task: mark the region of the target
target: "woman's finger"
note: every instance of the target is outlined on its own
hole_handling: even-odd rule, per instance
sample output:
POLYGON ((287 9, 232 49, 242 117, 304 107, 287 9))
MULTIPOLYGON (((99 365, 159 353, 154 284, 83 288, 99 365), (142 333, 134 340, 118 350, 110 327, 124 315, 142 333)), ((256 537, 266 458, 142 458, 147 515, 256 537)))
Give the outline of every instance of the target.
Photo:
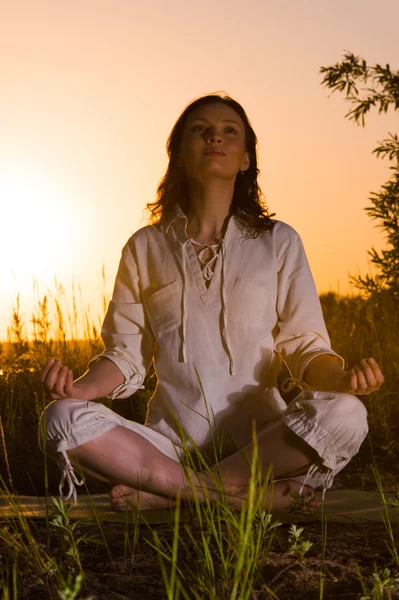
POLYGON ((357 383, 358 381, 357 390, 359 392, 364 392, 366 391, 368 386, 366 380, 365 376, 361 368, 357 365, 354 367, 357 377, 357 383))
POLYGON ((377 382, 375 378, 374 373, 369 364, 363 359, 362 358, 361 364, 361 368, 365 377, 368 389, 369 388, 373 388, 373 389, 377 387, 377 382))
POLYGON ((382 372, 377 362, 372 358, 371 358, 367 361, 370 366, 374 374, 375 379, 379 386, 380 387, 385 380, 382 372))
POLYGON ((55 362, 55 358, 54 357, 50 357, 47 361, 43 370, 40 377, 40 382, 42 383, 44 382, 49 371, 51 367, 54 363, 55 362))
POLYGON ((66 366, 63 366, 60 370, 58 374, 58 378, 55 385, 53 389, 53 391, 62 397, 66 396, 65 389, 66 378, 68 370, 66 366))
POLYGON ((69 369, 67 372, 65 386, 65 392, 68 397, 72 397, 74 395, 73 386, 73 375, 72 373, 69 369))
POLYGON ((61 362, 59 361, 55 361, 55 363, 51 366, 43 383, 43 384, 45 388, 48 392, 52 392, 57 380, 58 376, 58 374, 62 366, 61 362))

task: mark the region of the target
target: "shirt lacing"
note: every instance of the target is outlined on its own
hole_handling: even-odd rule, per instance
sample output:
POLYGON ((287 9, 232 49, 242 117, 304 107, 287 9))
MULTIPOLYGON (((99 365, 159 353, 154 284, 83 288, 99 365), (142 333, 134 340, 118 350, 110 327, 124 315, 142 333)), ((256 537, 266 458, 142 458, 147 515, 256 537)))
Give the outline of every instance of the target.
MULTIPOLYGON (((229 371, 231 376, 236 374, 232 352, 229 343, 227 330, 226 301, 225 265, 226 261, 226 251, 224 237, 219 244, 206 245, 200 244, 208 247, 200 251, 199 255, 210 246, 214 254, 208 261, 202 260, 205 266, 201 268, 204 278, 209 277, 209 273, 208 269, 211 262, 215 261, 219 254, 216 250, 215 246, 220 248, 222 260, 221 278, 222 294, 223 329, 222 333, 229 358, 229 371)), ((194 241, 188 238, 181 244, 183 279, 182 310, 182 353, 183 363, 187 363, 186 344, 186 323, 187 319, 186 298, 186 246, 194 241)), ((211 270, 210 279, 214 273, 211 270)))
POLYGON ((212 277, 213 273, 212 265, 219 255, 220 248, 221 244, 220 242, 213 244, 205 244, 198 242, 194 239, 190 238, 191 243, 196 246, 203 247, 197 254, 201 269, 205 282, 209 283, 212 277), (209 250, 210 250, 212 254, 210 258, 206 259, 203 258, 204 254, 209 250))

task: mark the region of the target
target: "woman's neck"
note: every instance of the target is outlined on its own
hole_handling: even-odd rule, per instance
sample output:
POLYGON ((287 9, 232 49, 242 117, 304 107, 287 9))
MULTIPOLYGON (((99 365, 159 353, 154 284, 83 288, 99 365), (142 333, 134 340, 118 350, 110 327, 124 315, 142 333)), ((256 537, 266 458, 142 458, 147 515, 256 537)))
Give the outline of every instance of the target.
POLYGON ((190 206, 187 215, 188 220, 187 229, 187 236, 203 243, 217 243, 223 236, 227 226, 230 209, 232 201, 234 188, 231 188, 231 181, 226 181, 215 180, 208 181, 206 186, 200 186, 194 181, 189 182, 189 186, 190 206))
POLYGON ((194 239, 199 242, 210 244, 217 243, 223 236, 227 227, 229 212, 218 210, 218 207, 197 206, 189 209, 187 217, 188 221, 186 231, 188 237, 194 239))

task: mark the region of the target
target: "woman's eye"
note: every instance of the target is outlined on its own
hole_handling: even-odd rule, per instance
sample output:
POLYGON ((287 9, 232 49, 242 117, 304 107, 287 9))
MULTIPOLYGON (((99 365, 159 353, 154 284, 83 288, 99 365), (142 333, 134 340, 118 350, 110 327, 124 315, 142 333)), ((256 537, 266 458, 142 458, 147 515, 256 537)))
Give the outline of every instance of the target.
MULTIPOLYGON (((238 132, 232 127, 226 127, 226 130, 229 130, 236 134, 238 132)), ((203 128, 203 126, 199 125, 197 125, 192 128, 193 133, 199 126, 199 128, 203 128)))

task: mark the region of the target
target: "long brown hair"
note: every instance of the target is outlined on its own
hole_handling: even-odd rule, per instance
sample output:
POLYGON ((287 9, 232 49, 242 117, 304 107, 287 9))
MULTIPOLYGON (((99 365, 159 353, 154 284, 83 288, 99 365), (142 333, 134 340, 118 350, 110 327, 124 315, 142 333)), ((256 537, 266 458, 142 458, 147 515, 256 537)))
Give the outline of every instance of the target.
POLYGON ((166 219, 173 208, 177 203, 186 214, 189 206, 189 192, 188 183, 183 171, 177 165, 177 160, 180 150, 184 126, 188 115, 200 106, 212 103, 219 102, 231 107, 241 118, 245 126, 245 138, 246 150, 249 154, 250 165, 243 175, 238 174, 235 181, 233 197, 230 213, 234 215, 238 222, 249 237, 255 238, 263 231, 267 231, 273 228, 274 223, 270 218, 277 213, 268 214, 268 210, 265 204, 261 199, 262 193, 257 181, 259 170, 257 166, 257 138, 244 110, 240 104, 227 95, 211 94, 196 99, 187 106, 177 120, 168 138, 166 146, 169 162, 166 172, 159 184, 155 201, 146 205, 151 214, 150 219, 151 224, 159 223, 166 219))

